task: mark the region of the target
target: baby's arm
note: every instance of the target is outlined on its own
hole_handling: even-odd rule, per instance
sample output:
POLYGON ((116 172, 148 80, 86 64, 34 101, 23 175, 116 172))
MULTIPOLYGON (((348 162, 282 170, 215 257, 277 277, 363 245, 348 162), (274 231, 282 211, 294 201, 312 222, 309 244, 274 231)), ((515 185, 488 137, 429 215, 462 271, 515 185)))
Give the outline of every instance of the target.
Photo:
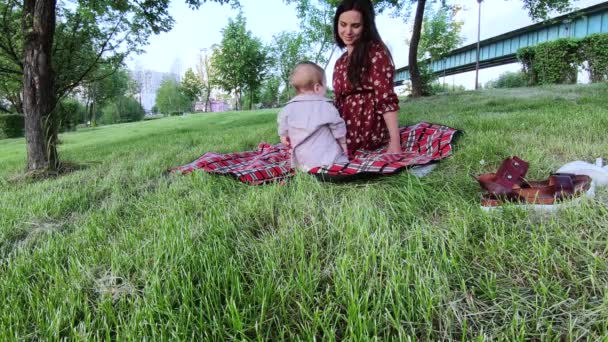
POLYGON ((287 116, 284 110, 280 110, 282 111, 279 113, 277 118, 278 134, 280 138, 281 143, 287 146, 290 146, 289 134, 287 122, 287 116))
POLYGON ((344 153, 348 155, 347 147, 346 142, 346 125, 343 119, 339 115, 338 111, 335 107, 331 106, 329 110, 331 113, 332 120, 330 123, 330 128, 334 137, 336 138, 336 140, 340 145, 344 153))
POLYGON ((337 139, 337 141, 340 145, 345 155, 348 155, 348 153, 346 141, 346 137, 342 137, 342 138, 337 139))
POLYGON ((280 140, 282 144, 287 146, 290 147, 291 143, 290 145, 290 140, 288 136, 280 136, 280 140))

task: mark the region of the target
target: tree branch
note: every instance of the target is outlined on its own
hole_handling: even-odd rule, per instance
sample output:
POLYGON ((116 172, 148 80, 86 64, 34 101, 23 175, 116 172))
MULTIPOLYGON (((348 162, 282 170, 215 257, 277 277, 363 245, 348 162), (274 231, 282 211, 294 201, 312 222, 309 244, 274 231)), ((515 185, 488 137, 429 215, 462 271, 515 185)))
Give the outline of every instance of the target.
MULTIPOLYGON (((95 67, 105 52, 110 51, 105 49, 110 42, 113 37, 117 32, 119 24, 124 17, 124 13, 116 24, 111 32, 103 43, 99 52, 96 56, 94 60, 80 76, 77 80, 60 89, 58 92, 59 98, 63 97, 66 94, 80 84, 83 80, 95 67)), ((124 55, 122 59, 124 60, 124 55)))

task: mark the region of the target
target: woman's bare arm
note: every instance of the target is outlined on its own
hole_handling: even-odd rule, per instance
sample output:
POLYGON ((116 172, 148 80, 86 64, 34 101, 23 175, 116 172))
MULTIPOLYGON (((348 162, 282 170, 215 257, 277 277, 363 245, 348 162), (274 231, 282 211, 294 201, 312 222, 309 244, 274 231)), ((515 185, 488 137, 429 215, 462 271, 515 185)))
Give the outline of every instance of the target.
POLYGON ((383 114, 383 117, 388 129, 389 135, 389 143, 387 153, 401 153, 402 151, 399 131, 398 120, 397 112, 388 112, 383 114))

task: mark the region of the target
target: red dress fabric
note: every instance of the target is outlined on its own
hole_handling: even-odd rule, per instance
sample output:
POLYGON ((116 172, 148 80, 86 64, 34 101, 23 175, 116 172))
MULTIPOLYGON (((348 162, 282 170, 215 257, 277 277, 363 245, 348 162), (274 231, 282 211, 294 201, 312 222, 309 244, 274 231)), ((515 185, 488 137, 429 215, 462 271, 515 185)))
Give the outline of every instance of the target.
POLYGON ((363 68, 362 73, 361 84, 354 88, 347 78, 348 54, 344 53, 336 62, 333 75, 333 85, 335 96, 335 104, 347 127, 347 145, 349 153, 359 150, 373 150, 387 143, 389 139, 389 134, 382 114, 399 110, 398 98, 393 89, 393 83, 395 68, 387 51, 381 43, 373 43, 369 49, 370 71, 363 68))

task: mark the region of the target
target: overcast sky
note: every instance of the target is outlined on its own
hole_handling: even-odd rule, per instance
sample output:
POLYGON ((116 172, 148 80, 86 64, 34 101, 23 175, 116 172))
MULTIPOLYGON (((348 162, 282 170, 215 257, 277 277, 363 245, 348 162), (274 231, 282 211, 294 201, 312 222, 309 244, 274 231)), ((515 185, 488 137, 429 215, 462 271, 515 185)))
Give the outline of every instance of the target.
MULTIPOLYGON (((172 31, 151 37, 149 45, 145 47, 145 54, 132 56, 127 65, 132 68, 137 65, 147 69, 164 72, 180 70, 183 74, 188 67, 194 67, 200 50, 221 42, 221 29, 227 25, 229 18, 234 18, 238 12, 227 5, 222 6, 215 3, 206 3, 198 10, 191 10, 183 0, 173 0, 170 6, 170 12, 176 22, 172 31)), ((248 30, 267 43, 271 42, 272 36, 284 30, 291 31, 299 30, 294 5, 285 5, 282 0, 241 0, 248 30)), ((482 3, 481 40, 532 24, 532 21, 522 7, 522 1, 514 0, 487 0, 482 3)), ((402 19, 391 18, 387 13, 377 17, 377 25, 383 39, 390 48, 397 67, 407 66, 407 47, 405 42, 411 33, 411 23, 404 23, 402 19)), ((477 2, 472 0, 458 2, 466 7, 458 16, 464 22, 462 33, 465 39, 464 45, 476 42, 477 28, 477 2)), ((489 80, 493 79, 506 70, 518 70, 518 65, 510 65, 480 71, 480 82, 484 83, 489 80)), ((471 72, 446 78, 448 83, 461 84, 470 89, 474 84, 474 73, 471 72)), ((573 2, 576 8, 582 8, 603 2, 599 0, 581 0, 573 2)), ((328 67, 328 79, 331 79, 332 68, 328 67)))

